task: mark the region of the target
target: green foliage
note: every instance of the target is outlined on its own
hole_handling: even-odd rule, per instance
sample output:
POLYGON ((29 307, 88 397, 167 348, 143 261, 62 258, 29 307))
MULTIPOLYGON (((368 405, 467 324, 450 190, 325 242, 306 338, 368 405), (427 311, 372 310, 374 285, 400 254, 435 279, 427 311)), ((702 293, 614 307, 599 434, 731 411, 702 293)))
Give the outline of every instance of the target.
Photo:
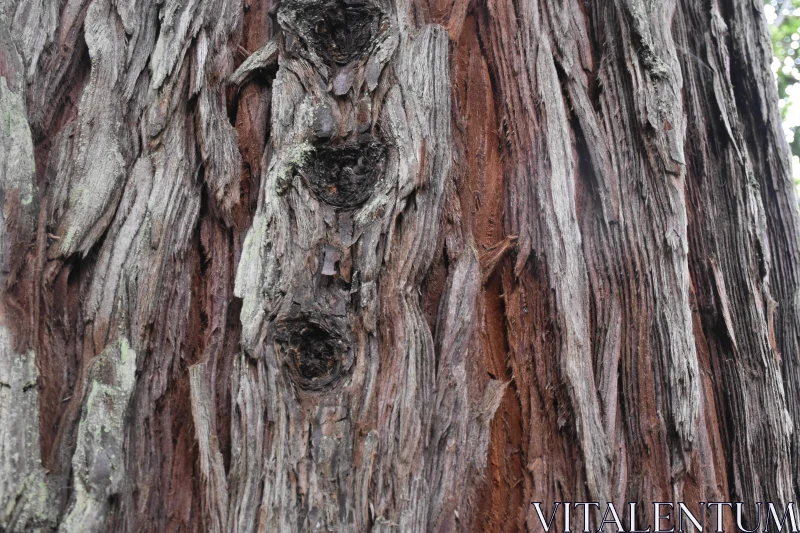
MULTIPOLYGON (((776 76, 779 98, 780 113, 784 123, 784 129, 796 167, 800 156, 800 135, 795 135, 800 127, 800 0, 766 0, 764 11, 771 30, 774 54, 772 69, 776 76)), ((796 170, 795 180, 800 187, 796 170)))
MULTIPOLYGON (((796 10, 800 11, 800 0, 785 0, 781 3, 777 0, 769 0, 768 4, 775 10, 775 17, 772 21, 771 28, 774 53, 773 70, 776 74, 780 99, 784 100, 788 97, 787 88, 800 81, 800 54, 798 50, 800 46, 800 16, 793 14, 796 10)), ((767 12, 768 22, 772 17, 768 8, 767 12)), ((783 106, 782 113, 785 119, 785 112, 788 108, 783 106)))

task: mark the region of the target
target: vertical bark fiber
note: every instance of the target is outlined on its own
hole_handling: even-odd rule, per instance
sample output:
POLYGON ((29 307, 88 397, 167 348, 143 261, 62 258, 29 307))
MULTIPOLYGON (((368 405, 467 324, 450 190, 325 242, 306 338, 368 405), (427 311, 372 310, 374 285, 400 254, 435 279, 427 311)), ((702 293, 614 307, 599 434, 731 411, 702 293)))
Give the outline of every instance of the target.
POLYGON ((0 531, 66 531, 535 531, 539 522, 530 501, 797 501, 800 497, 800 452, 794 426, 800 422, 800 224, 769 64, 772 50, 757 0, 354 0, 6 0, 0 3, 0 282, 0 531))

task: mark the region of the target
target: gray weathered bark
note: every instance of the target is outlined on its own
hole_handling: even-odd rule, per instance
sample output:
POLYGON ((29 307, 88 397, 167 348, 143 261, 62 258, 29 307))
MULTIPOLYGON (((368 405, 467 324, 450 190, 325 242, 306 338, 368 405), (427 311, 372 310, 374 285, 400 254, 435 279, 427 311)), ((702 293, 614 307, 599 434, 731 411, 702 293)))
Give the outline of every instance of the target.
POLYGON ((0 4, 0 237, 3 262, 0 326, 0 531, 536 531, 532 501, 796 501, 800 495, 800 453, 794 427, 800 420, 800 226, 770 64, 771 50, 758 0, 518 0, 514 1, 300 0, 3 0, 0 4))

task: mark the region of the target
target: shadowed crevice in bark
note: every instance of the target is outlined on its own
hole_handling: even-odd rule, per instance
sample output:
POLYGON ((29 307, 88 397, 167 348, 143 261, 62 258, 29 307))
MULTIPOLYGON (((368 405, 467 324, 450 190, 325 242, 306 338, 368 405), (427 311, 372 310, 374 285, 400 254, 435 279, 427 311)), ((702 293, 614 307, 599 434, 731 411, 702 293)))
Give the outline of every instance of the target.
POLYGON ((282 319, 275 327, 275 340, 279 354, 285 362, 291 377, 302 389, 319 391, 328 388, 342 377, 342 373, 348 370, 352 360, 351 349, 347 333, 343 329, 342 325, 326 321, 324 317, 312 317, 301 315, 282 319))
POLYGON ((386 148, 381 141, 368 135, 362 135, 357 140, 338 144, 316 143, 311 153, 305 157, 305 161, 297 170, 314 195, 321 201, 340 208, 354 208, 364 203, 372 195, 376 182, 383 178, 386 166, 386 148))
POLYGON ((342 65, 365 56, 379 32, 385 19, 381 10, 377 5, 366 1, 339 0, 313 1, 291 0, 282 3, 278 16, 292 21, 293 28, 313 51, 331 65, 337 64, 342 65))

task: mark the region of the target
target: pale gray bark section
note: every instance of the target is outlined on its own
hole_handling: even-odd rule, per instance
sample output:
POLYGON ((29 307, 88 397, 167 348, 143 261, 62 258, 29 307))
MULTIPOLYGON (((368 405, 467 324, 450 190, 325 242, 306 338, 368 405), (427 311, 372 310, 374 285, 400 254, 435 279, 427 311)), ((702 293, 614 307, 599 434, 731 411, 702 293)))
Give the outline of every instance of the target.
MULTIPOLYGON (((39 423, 39 409, 38 372, 33 349, 16 350, 13 337, 6 324, 6 313, 15 311, 0 309, 0 522, 0 531, 45 531, 54 525, 57 513, 52 498, 52 488, 41 462, 39 423)), ((38 193, 34 181, 34 165, 33 146, 24 103, 22 61, 13 44, 7 26, 7 5, 0 8, 0 48, 7 51, 4 58, 14 75, 0 77, 0 202, 2 209, 0 216, 0 284, 5 285, 7 275, 20 267, 19 261, 12 261, 11 253, 19 253, 19 246, 24 246, 34 233, 38 206, 38 193)))
POLYGON ((38 374, 33 351, 16 354, 12 348, 10 334, 5 326, 0 326, 0 418, 3 422, 0 426, 0 529, 7 531, 48 531, 55 523, 56 514, 51 496, 52 487, 41 464, 39 438, 39 411, 37 381, 38 374))
POLYGON ((200 363, 190 368, 190 374, 192 413, 197 441, 200 452, 200 467, 206 487, 204 492, 205 506, 211 513, 208 525, 208 531, 216 533, 226 531, 227 521, 227 504, 229 496, 224 464, 217 440, 217 430, 215 422, 213 397, 208 385, 208 372, 206 363, 200 363))
POLYGON ((135 382, 136 355, 123 335, 108 345, 102 354, 96 357, 89 366, 80 422, 78 427, 77 444, 72 460, 72 497, 57 530, 62 533, 97 532, 109 531, 106 520, 112 500, 127 488, 128 478, 125 470, 124 443, 129 417, 129 406, 135 382))

